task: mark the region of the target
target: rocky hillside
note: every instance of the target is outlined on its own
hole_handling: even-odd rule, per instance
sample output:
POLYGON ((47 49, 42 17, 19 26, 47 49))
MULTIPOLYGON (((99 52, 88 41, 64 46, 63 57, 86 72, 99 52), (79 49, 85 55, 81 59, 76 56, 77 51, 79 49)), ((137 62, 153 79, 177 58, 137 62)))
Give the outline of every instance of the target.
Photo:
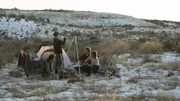
POLYGON ((34 36, 38 36, 45 37, 51 35, 54 31, 59 30, 57 31, 63 32, 65 31, 75 35, 91 34, 110 35, 114 34, 117 35, 123 34, 129 32, 146 32, 165 33, 163 32, 172 33, 179 33, 180 31, 180 27, 179 29, 180 24, 176 22, 161 21, 151 20, 145 20, 134 18, 133 17, 119 14, 101 13, 92 12, 72 11, 62 11, 64 10, 56 11, 51 11, 47 10, 39 11, 14 10, 2 10, 1 8, 0 13, 0 37, 12 37, 20 39, 21 38, 34 36))

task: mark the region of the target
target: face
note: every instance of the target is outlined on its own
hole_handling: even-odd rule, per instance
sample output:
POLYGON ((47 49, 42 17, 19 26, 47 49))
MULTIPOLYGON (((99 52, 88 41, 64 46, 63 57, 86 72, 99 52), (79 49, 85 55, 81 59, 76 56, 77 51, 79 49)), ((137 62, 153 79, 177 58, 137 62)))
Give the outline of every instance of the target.
POLYGON ((89 51, 85 49, 85 53, 89 53, 89 51))
POLYGON ((93 52, 92 57, 95 58, 95 53, 94 54, 93 52))

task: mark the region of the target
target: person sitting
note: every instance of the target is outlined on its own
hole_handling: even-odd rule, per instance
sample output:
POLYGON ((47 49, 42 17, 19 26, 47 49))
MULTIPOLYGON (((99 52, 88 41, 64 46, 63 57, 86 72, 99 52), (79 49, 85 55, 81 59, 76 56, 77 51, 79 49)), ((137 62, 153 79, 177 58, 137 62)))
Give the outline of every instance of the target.
POLYGON ((94 74, 97 74, 99 70, 100 66, 99 62, 98 53, 95 51, 94 50, 91 54, 91 58, 90 56, 89 59, 91 62, 90 63, 86 63, 86 65, 89 65, 87 66, 92 67, 92 70, 94 74))
POLYGON ((89 58, 91 55, 91 49, 92 48, 89 47, 85 48, 85 52, 81 55, 79 59, 80 63, 81 66, 79 67, 81 68, 75 67, 75 70, 78 72, 83 72, 87 73, 87 76, 90 76, 91 72, 91 66, 88 66, 87 63, 90 64, 91 64, 90 58, 89 58), (80 68, 80 71, 79 70, 80 68))
POLYGON ((79 60, 82 65, 85 61, 86 63, 88 59, 91 55, 91 48, 90 47, 86 47, 85 50, 85 52, 80 56, 79 60))
POLYGON ((98 55, 97 51, 93 51, 92 53, 91 60, 92 70, 94 74, 97 74, 99 70, 100 66, 98 55))

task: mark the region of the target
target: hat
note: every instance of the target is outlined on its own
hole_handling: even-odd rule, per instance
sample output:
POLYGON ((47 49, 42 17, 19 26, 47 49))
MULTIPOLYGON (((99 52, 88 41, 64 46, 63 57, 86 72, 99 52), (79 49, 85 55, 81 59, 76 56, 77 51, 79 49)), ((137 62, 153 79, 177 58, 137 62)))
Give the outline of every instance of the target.
POLYGON ((60 33, 58 32, 54 32, 54 35, 55 37, 59 35, 60 33))

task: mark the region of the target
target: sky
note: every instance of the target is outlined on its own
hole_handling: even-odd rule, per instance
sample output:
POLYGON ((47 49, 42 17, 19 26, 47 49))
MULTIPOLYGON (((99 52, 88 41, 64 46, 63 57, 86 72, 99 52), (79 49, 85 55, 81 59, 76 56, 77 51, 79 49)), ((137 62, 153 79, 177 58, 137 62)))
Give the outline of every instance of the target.
POLYGON ((126 15, 135 17, 136 18, 148 19, 167 20, 176 21, 180 21, 180 14, 179 12, 180 8, 179 3, 180 5, 180 0, 0 0, 0 8, 13 8, 15 7, 19 9, 28 10, 32 10, 51 9, 59 9, 81 11, 88 11, 101 12, 114 13, 126 15))

